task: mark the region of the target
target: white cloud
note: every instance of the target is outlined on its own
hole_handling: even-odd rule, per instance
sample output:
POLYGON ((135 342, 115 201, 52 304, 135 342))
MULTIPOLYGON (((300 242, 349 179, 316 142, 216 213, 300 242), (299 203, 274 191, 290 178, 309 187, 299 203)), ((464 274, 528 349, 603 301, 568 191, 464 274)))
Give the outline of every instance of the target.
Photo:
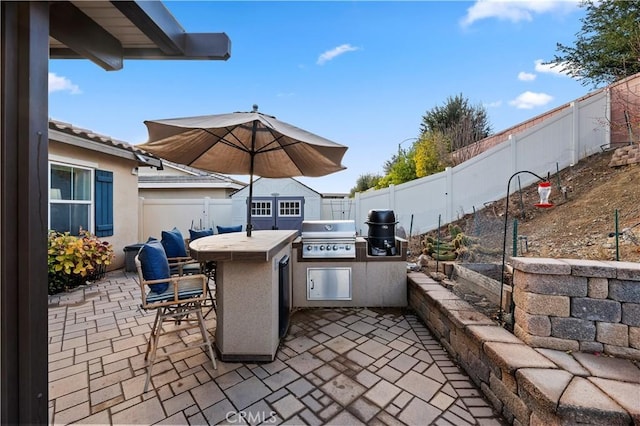
POLYGON ((536 79, 536 74, 530 73, 528 73, 523 71, 518 74, 518 80, 523 81, 532 81, 536 79))
POLYGON ((536 107, 544 106, 554 99, 553 97, 547 94, 543 93, 537 93, 526 91, 513 100, 508 103, 518 109, 532 109, 536 107))
POLYGON ((554 64, 545 64, 542 59, 534 60, 535 66, 535 71, 542 73, 547 73, 556 75, 561 76, 569 76, 565 68, 567 66, 566 63, 560 63, 556 65, 554 64))
POLYGON ((490 102, 489 103, 485 103, 484 106, 487 108, 496 108, 501 106, 502 105, 502 101, 500 100, 496 101, 490 102))
POLYGON ((345 53, 360 50, 358 47, 351 46, 350 44, 343 44, 323 53, 318 57, 317 64, 322 65, 327 62, 345 53))
POLYGON ((535 14, 539 14, 555 12, 565 13, 575 9, 579 5, 579 0, 520 0, 516 1, 494 0, 477 0, 471 7, 467 9, 467 15, 460 21, 463 27, 469 26, 475 22, 485 19, 495 18, 516 23, 522 21, 532 21, 535 14))
POLYGON ((78 86, 72 83, 68 78, 60 76, 50 72, 48 75, 48 93, 59 91, 68 91, 72 94, 78 94, 82 93, 78 86))

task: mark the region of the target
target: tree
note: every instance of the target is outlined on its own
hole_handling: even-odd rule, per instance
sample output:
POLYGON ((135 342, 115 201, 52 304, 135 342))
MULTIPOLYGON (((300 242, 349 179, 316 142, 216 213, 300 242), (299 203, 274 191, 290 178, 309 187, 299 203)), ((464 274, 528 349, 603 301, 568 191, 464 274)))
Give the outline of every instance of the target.
POLYGON ((424 115, 420 127, 420 136, 407 151, 399 148, 399 152, 384 164, 384 176, 374 186, 378 189, 406 182, 444 170, 448 166, 456 165, 469 158, 472 153, 478 153, 478 147, 474 143, 489 136, 491 130, 486 111, 482 106, 469 106, 469 101, 460 94, 454 97, 449 97, 443 107, 435 107, 424 115))
POLYGON ((549 63, 574 78, 581 80, 582 84, 586 86, 590 84, 595 88, 601 85, 608 85, 620 79, 640 72, 640 2, 634 1, 606 0, 587 0, 580 4, 586 9, 586 15, 581 19, 582 28, 576 35, 574 46, 568 46, 557 42, 557 53, 549 63))
MULTIPOLYGON (((491 128, 485 108, 480 105, 476 106, 471 106, 466 98, 460 94, 453 97, 449 97, 444 105, 434 107, 423 116, 420 128, 423 140, 426 136, 427 143, 436 143, 442 145, 436 149, 432 147, 432 154, 437 153, 441 156, 438 160, 439 165, 455 165, 469 158, 465 155, 450 156, 450 154, 472 145, 476 142, 487 137, 491 134, 491 128)), ((472 151, 467 148, 464 152, 472 151)))
POLYGON ((436 106, 423 116, 420 128, 422 134, 429 132, 440 132, 446 137, 450 139, 449 153, 489 136, 491 132, 491 127, 488 121, 487 112, 481 105, 477 106, 471 106, 466 98, 460 94, 453 97, 449 97, 443 107, 436 106))
POLYGON ((416 143, 414 160, 417 177, 422 177, 437 173, 444 170, 448 164, 442 162, 448 158, 446 150, 447 143, 443 134, 438 132, 430 132, 424 134, 422 138, 416 143))
POLYGON ((360 175, 356 182, 356 186, 350 190, 350 197, 354 197, 356 192, 363 192, 371 188, 375 188, 379 181, 382 177, 376 174, 363 174, 365 175, 360 175))
POLYGON ((387 187, 391 184, 397 185, 417 178, 414 158, 415 154, 413 147, 407 151, 403 150, 399 151, 398 155, 394 155, 391 160, 387 161, 384 166, 385 176, 380 179, 376 186, 378 189, 387 187))

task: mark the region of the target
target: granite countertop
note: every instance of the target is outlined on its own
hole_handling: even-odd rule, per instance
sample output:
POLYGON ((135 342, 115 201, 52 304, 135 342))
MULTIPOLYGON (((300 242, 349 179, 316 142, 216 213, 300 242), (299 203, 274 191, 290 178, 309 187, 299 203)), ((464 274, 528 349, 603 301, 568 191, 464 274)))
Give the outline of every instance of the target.
POLYGON ((252 232, 252 236, 248 237, 245 232, 238 232, 222 234, 199 238, 189 244, 190 256, 199 261, 269 261, 285 246, 291 243, 299 234, 294 230, 260 230, 252 232))

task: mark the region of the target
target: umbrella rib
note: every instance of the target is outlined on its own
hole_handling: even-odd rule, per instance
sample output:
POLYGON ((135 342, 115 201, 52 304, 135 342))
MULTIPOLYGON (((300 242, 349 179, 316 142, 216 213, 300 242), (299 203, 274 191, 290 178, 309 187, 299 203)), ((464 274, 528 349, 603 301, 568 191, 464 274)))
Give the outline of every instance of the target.
MULTIPOLYGON (((233 135, 232 130, 228 128, 224 128, 228 131, 224 136, 219 137, 209 130, 204 128, 193 128, 199 130, 200 130, 218 139, 212 145, 205 148, 196 156, 193 158, 197 159, 219 142, 224 144, 232 148, 237 149, 244 152, 248 153, 251 151, 234 135, 233 135), (229 135, 230 134, 237 140, 240 145, 233 144, 233 143, 225 139, 225 136, 229 135)), ((190 162, 187 165, 191 166, 195 160, 190 162)))
POLYGON ((296 140, 286 145, 278 145, 278 141, 283 138, 284 138, 285 134, 275 134, 271 127, 267 127, 263 127, 270 133, 272 137, 272 141, 267 144, 262 148, 256 151, 256 153, 263 153, 283 149, 289 146, 301 143, 301 141, 296 140), (275 144, 275 147, 267 148, 275 144))
MULTIPOLYGON (((246 153, 251 153, 251 149, 246 146, 233 132, 233 129, 226 127, 226 134, 219 136, 208 129, 204 128, 193 128, 199 130, 200 130, 212 136, 217 139, 212 145, 203 149, 199 155, 194 158, 198 158, 213 146, 219 142, 232 148, 237 149, 246 153), (230 135, 237 141, 236 145, 225 138, 230 135)), ((266 127, 264 128, 272 135, 273 140, 259 150, 254 151, 254 154, 261 154, 283 149, 287 147, 301 143, 300 141, 295 141, 285 145, 277 145, 273 148, 273 144, 277 144, 278 140, 284 137, 284 135, 278 136, 274 134, 270 128, 266 127), (267 147, 272 146, 271 149, 267 147)), ((191 162, 187 165, 191 165, 194 162, 191 162)))
MULTIPOLYGON (((233 132, 233 128, 226 127, 227 133, 219 137, 219 141, 228 146, 248 153, 250 150, 233 132), (230 134, 236 140, 239 145, 234 144, 232 141, 228 141, 225 137, 230 134)), ((217 137, 215 134, 207 129, 201 129, 215 137, 217 137)))
POLYGON ((256 154, 260 154, 279 150, 284 150, 284 148, 295 145, 300 143, 302 142, 298 141, 292 142, 286 145, 279 145, 274 147, 268 148, 266 147, 275 143, 275 140, 267 145, 262 149, 260 149, 255 152, 256 154))
MULTIPOLYGON (((274 151, 281 150, 286 152, 285 148, 294 145, 298 144, 303 142, 294 139, 294 141, 286 145, 279 145, 278 142, 280 139, 284 138, 285 134, 274 134, 272 128, 265 126, 265 129, 272 135, 273 140, 267 144, 261 149, 256 151, 255 154, 262 154, 274 151), (271 149, 267 147, 272 146, 271 149), (272 145, 276 145, 275 147, 272 145)), ((301 170, 296 162, 293 157, 289 157, 294 164, 297 169, 301 170)))

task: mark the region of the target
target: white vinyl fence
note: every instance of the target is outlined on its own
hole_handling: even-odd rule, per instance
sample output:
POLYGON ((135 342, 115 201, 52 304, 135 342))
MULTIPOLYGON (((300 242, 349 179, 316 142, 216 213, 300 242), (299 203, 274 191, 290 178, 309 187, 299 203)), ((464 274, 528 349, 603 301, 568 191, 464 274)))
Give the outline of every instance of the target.
POLYGON ((185 238, 189 236, 189 229, 207 229, 218 225, 227 226, 231 225, 232 208, 231 199, 213 199, 208 197, 197 199, 147 199, 140 197, 139 202, 139 241, 144 242, 150 237, 161 238, 161 231, 173 229, 174 226, 179 229, 185 238))
MULTIPOLYGON (((364 235, 368 234, 367 216, 370 209, 393 210, 398 221, 407 234, 417 235, 437 228, 439 216, 442 224, 448 223, 476 210, 482 209, 485 204, 505 197, 509 178, 519 171, 529 171, 543 177, 570 166, 609 145, 609 92, 603 90, 578 102, 574 102, 566 109, 523 132, 509 136, 509 141, 498 145, 461 164, 437 174, 380 190, 372 190, 356 194, 355 199, 322 199, 321 220, 355 220, 357 233, 364 235)), ((232 199, 146 199, 141 198, 139 207, 140 215, 140 241, 145 241, 150 235, 159 238, 162 230, 171 229, 175 226, 187 237, 189 228, 205 228, 232 225, 232 199)), ((528 173, 520 173, 519 177, 522 187, 538 180, 528 173)), ((512 181, 511 191, 517 187, 512 181)))
MULTIPOLYGON (((217 226, 228 226, 237 225, 237 220, 233 222, 232 211, 232 199, 214 199, 210 198, 188 199, 147 199, 140 197, 139 202, 140 221, 139 226, 140 233, 138 241, 145 241, 150 237, 160 238, 162 230, 169 230, 176 226, 186 238, 189 234, 189 229, 207 229, 211 227, 215 230, 217 226)), ((321 219, 328 220, 355 220, 353 199, 323 199, 321 205, 321 219)), ((245 217, 241 223, 245 225, 245 217)))
MULTIPOLYGON (((519 171, 529 171, 543 177, 572 165, 609 145, 609 97, 607 91, 602 91, 578 102, 571 103, 571 107, 516 135, 510 135, 509 141, 498 145, 461 164, 437 174, 380 190, 373 190, 355 194, 355 213, 356 227, 361 234, 367 234, 368 230, 366 223, 368 212, 372 209, 389 209, 394 211, 396 218, 408 234, 411 228, 412 235, 426 232, 437 228, 439 215, 443 225, 481 208, 487 203, 500 199, 506 195, 507 185, 511 176, 519 171)), ((538 180, 528 173, 518 173, 522 187, 538 180)), ((517 187, 512 180, 511 193, 517 187)))

